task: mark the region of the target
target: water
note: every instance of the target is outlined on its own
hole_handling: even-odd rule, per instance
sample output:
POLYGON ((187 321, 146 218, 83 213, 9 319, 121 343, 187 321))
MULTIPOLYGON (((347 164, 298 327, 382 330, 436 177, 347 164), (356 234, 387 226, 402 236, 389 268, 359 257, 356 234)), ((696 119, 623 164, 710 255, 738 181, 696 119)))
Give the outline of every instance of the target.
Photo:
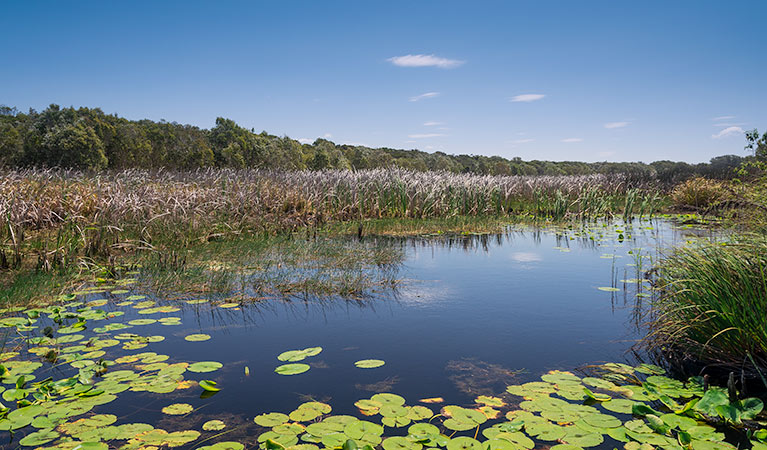
MULTIPOLYGON (((167 430, 197 429, 208 419, 223 419, 233 431, 225 439, 252 442, 259 429, 251 421, 258 414, 274 411, 289 412, 308 399, 331 403, 334 414, 360 415, 353 402, 379 392, 395 392, 414 404, 421 398, 443 397, 448 404, 469 405, 477 395, 502 395, 507 384, 534 380, 550 369, 575 369, 582 365, 609 361, 634 363, 638 357, 629 350, 642 335, 642 305, 651 294, 642 274, 667 248, 684 242, 693 231, 661 220, 625 226, 621 224, 598 225, 588 230, 517 228, 498 235, 411 238, 393 243, 404 247, 406 259, 400 272, 405 278, 397 291, 354 302, 340 299, 287 300, 270 299, 236 308, 224 309, 207 303, 192 305, 181 302, 161 302, 183 307, 178 312, 143 315, 131 306, 114 306, 132 294, 145 294, 137 286, 122 294, 92 294, 83 299, 110 298, 102 310, 126 312, 109 322, 125 322, 139 318, 181 317, 181 325, 168 326, 155 323, 112 332, 166 336, 165 340, 131 352, 110 346, 104 359, 145 351, 171 356, 167 363, 218 360, 225 367, 212 373, 185 373, 187 380, 214 379, 222 391, 202 400, 198 386, 165 394, 123 391, 114 402, 94 408, 95 412, 117 414, 119 423, 145 422, 167 430), (273 373, 279 362, 276 357, 285 350, 322 346, 321 353, 302 362, 312 365, 308 372, 291 377, 273 373), (189 403, 199 410, 182 418, 161 414, 160 409, 175 402, 189 403), (368 358, 383 359, 387 364, 377 369, 357 369, 353 362, 368 358), (186 342, 183 337, 193 333, 207 333, 213 338, 202 342, 186 342)), ((51 370, 47 364, 35 374, 37 378, 69 376, 77 371, 62 364, 51 370)), ((206 433, 189 448, 213 433, 206 433)))

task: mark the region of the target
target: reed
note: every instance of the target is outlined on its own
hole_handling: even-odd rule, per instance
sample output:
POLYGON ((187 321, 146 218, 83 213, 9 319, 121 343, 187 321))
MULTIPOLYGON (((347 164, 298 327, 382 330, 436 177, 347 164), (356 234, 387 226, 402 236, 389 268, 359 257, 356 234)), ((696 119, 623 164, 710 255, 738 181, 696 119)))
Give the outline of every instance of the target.
POLYGON ((660 264, 658 281, 661 294, 652 306, 651 330, 645 342, 650 348, 664 352, 673 363, 683 366, 690 362, 721 366, 730 369, 744 370, 755 376, 767 366, 767 237, 763 235, 742 235, 727 243, 703 242, 691 246, 678 248, 660 264))

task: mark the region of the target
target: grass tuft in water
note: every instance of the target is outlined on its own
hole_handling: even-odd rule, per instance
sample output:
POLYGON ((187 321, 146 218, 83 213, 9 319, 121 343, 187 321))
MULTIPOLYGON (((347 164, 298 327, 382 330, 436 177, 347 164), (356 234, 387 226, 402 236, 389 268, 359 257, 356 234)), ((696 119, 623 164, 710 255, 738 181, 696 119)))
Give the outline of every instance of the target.
POLYGON ((662 294, 652 307, 651 332, 646 341, 652 349, 661 350, 674 362, 681 365, 690 360, 742 370, 756 376, 767 368, 767 237, 756 235, 740 236, 729 243, 702 242, 692 246, 678 249, 660 265, 659 280, 662 294))

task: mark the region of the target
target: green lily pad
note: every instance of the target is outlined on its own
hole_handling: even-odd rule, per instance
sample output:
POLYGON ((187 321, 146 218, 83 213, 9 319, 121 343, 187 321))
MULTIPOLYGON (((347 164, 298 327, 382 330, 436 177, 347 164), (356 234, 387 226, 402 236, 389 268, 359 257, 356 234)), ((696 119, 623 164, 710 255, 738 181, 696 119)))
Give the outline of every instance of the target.
POLYGON ((290 419, 287 415, 280 413, 266 413, 255 417, 254 422, 259 425, 265 427, 273 427, 285 423, 290 419))
POLYGON ((211 420, 206 422, 202 425, 202 429, 206 431, 218 431, 223 429, 227 426, 226 425, 223 421, 219 420, 211 420))
POLYGON ((364 360, 357 361, 353 364, 359 368, 368 369, 377 368, 383 366, 385 363, 385 361, 376 359, 368 359, 364 360))
POLYGON ((483 450, 483 447, 481 443, 475 439, 468 437, 463 436, 454 438, 449 441, 446 446, 447 450, 483 450))
POLYGON ((396 405, 400 406, 405 404, 405 399, 397 394, 387 393, 380 393, 372 396, 371 400, 380 404, 381 406, 386 405, 396 405))
POLYGON ((284 352, 278 355, 277 359, 284 362, 295 362, 303 360, 308 357, 316 356, 322 351, 322 347, 312 347, 301 350, 292 350, 284 352))
POLYGON ((215 361, 205 361, 201 362, 197 362, 189 365, 186 369, 191 372, 198 373, 203 373, 212 372, 217 370, 223 367, 223 364, 215 361))
POLYGON ((34 447, 42 445, 51 441, 58 438, 60 434, 52 430, 39 430, 41 431, 34 432, 27 435, 19 441, 19 444, 23 446, 30 446, 34 447))
POLYGON ((296 363, 286 364, 279 366, 275 369, 275 372, 281 375, 294 375, 303 373, 309 370, 310 366, 308 364, 296 363))
MULTIPOLYGON (((389 437, 383 441, 382 446, 384 450, 421 450, 422 444, 412 441, 404 437, 398 436, 393 437, 389 437)), ((475 450, 483 450, 479 448, 475 450)))
POLYGON ((197 342, 206 341, 212 338, 211 337, 211 336, 207 334, 190 334, 192 335, 188 335, 184 338, 186 341, 193 342, 197 342))
POLYGON ((217 383, 215 381, 207 380, 203 380, 199 381, 199 386, 203 389, 208 392, 217 392, 221 390, 217 387, 217 383))
POLYGON ((189 404, 183 403, 176 403, 162 408, 162 413, 170 415, 182 415, 187 414, 193 411, 193 406, 189 404))

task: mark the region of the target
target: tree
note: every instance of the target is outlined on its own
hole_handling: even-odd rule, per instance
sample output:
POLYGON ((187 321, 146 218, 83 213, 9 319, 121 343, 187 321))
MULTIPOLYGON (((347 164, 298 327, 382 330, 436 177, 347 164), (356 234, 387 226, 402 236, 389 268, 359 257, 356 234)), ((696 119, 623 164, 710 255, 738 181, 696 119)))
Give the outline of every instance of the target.
POLYGON ((763 160, 767 159, 767 132, 760 137, 757 129, 753 129, 753 130, 746 132, 747 146, 746 144, 745 149, 752 151, 754 156, 759 160, 763 160))
POLYGON ((43 142, 47 155, 47 164, 55 166, 82 169, 104 169, 107 165, 108 161, 104 152, 103 144, 92 128, 81 123, 71 124, 56 127, 44 137, 43 142))

